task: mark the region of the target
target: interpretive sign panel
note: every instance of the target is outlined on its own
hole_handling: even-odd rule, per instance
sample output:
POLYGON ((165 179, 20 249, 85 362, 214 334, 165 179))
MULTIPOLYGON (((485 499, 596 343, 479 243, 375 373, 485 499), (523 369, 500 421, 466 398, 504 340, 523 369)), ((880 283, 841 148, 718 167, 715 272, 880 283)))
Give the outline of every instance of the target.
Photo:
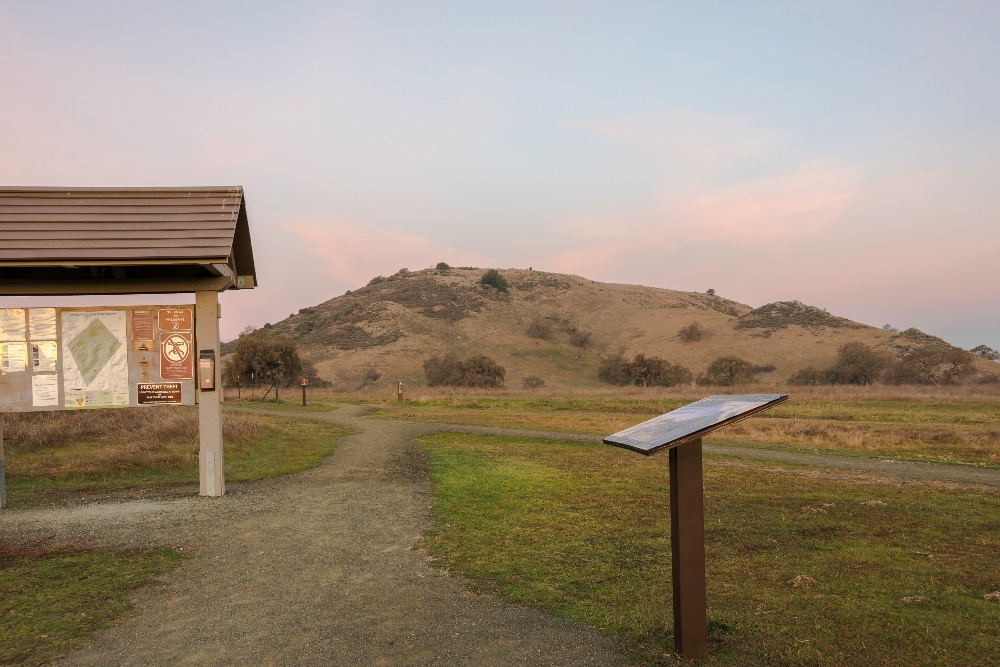
POLYGON ((101 308, 0 308, 0 412, 10 412, 170 404, 194 404, 196 391, 194 384, 194 352, 195 348, 193 307, 128 306, 101 308), (162 386, 167 393, 148 393, 140 400, 139 385, 162 386), (161 322, 168 328, 164 331, 158 326, 161 322))
POLYGON ((666 448, 671 448, 703 436, 707 432, 753 415, 787 400, 787 395, 773 394, 753 394, 749 395, 713 395, 603 438, 603 442, 648 455, 666 448))

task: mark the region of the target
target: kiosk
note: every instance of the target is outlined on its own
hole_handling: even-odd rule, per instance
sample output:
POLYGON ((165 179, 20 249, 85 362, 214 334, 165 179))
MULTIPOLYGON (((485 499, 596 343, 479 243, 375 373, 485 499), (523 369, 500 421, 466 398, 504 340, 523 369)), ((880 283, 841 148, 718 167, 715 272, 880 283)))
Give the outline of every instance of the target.
POLYGON ((242 186, 187 188, 98 188, 0 187, 0 506, 5 506, 2 412, 12 412, 180 404, 199 404, 200 495, 221 496, 225 491, 221 420, 221 378, 218 292, 230 289, 253 289, 257 283, 244 195, 242 186), (2 297, 194 293, 194 303, 186 306, 12 307, 2 297))

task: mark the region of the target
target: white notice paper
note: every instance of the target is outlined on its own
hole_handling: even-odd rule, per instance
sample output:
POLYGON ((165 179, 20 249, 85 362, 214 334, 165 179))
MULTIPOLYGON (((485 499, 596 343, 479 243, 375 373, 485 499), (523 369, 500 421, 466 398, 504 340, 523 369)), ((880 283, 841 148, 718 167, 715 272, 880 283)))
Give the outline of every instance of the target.
POLYGON ((25 309, 0 309, 0 342, 26 341, 25 313, 25 309))
POLYGON ((56 312, 55 308, 33 308, 28 310, 29 332, 30 340, 54 340, 56 337, 56 312))
POLYGON ((58 406, 58 376, 54 375, 34 375, 32 378, 32 405, 36 407, 49 406, 58 406))
POLYGON ((47 372, 56 371, 56 362, 58 349, 56 341, 41 341, 31 343, 32 367, 32 372, 47 372))
POLYGON ((3 373, 24 372, 27 367, 27 343, 19 342, 18 343, 10 342, 8 343, 0 343, 0 369, 3 373))

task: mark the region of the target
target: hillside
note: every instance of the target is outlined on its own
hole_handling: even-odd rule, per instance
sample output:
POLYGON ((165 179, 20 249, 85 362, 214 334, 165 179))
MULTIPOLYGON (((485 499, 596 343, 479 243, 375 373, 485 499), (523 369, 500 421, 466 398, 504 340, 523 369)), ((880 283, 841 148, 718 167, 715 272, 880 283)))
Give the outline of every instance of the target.
POLYGON ((518 386, 525 375, 541 376, 549 386, 596 386, 599 361, 608 354, 655 355, 685 366, 697 376, 718 356, 736 355, 760 366, 775 366, 758 377, 762 383, 780 383, 805 366, 824 368, 832 363, 840 346, 854 340, 891 353, 912 345, 949 344, 913 329, 898 334, 835 316, 824 310, 793 301, 768 304, 755 309, 720 296, 640 286, 596 282, 576 276, 514 269, 500 271, 511 286, 507 294, 478 284, 484 269, 453 268, 400 272, 388 278, 376 277, 367 286, 311 307, 270 326, 296 340, 304 356, 315 363, 321 376, 343 387, 355 388, 380 373, 382 383, 401 380, 411 386, 425 384, 422 362, 431 355, 486 353, 507 368, 507 385, 518 386), (678 331, 695 322, 705 331, 698 341, 683 342, 678 331))

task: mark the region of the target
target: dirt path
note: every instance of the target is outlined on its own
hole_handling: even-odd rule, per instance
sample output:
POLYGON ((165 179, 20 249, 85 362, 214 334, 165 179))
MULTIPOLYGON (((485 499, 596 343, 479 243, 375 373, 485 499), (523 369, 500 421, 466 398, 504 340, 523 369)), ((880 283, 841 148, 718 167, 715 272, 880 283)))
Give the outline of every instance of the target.
POLYGON ((0 514, 0 539, 84 539, 106 546, 173 545, 194 556, 165 578, 164 585, 139 594, 134 614, 116 627, 98 634, 89 645, 57 663, 61 665, 319 665, 327 666, 402 665, 492 666, 509 665, 612 665, 620 655, 615 641, 583 626, 466 591, 460 578, 435 575, 423 552, 410 548, 429 524, 429 489, 424 460, 411 437, 434 430, 432 425, 359 419, 364 408, 344 406, 319 418, 360 430, 359 434, 342 438, 334 454, 313 470, 273 480, 234 486, 225 498, 188 498, 174 501, 118 503, 71 508, 5 511, 0 514))

